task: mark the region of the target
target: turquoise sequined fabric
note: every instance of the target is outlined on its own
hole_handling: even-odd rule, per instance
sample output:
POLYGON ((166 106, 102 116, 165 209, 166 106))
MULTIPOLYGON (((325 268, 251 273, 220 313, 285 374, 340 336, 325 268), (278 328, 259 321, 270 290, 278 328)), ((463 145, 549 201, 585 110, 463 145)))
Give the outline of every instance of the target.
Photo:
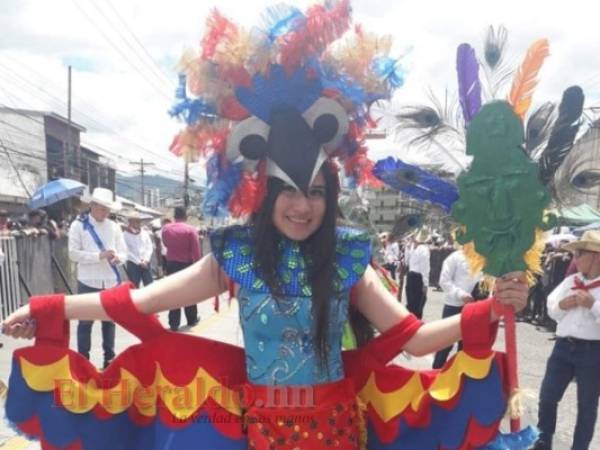
MULTIPOLYGON (((213 254, 226 274, 237 284, 254 291, 268 293, 268 287, 255 271, 255 266, 251 226, 233 226, 214 230, 210 236, 211 246, 213 254)), ((338 227, 336 231, 336 278, 334 282, 334 288, 336 292, 347 291, 361 278, 370 260, 370 240, 368 235, 362 231, 346 227, 338 227)), ((298 243, 290 240, 283 240, 281 246, 282 258, 279 272, 282 290, 285 295, 310 297, 313 293, 307 282, 306 265, 302 256, 298 243)))
POLYGON ((331 316, 327 338, 329 355, 326 367, 319 366, 314 347, 313 317, 311 311, 311 289, 307 282, 306 264, 297 243, 287 240, 282 241, 280 248, 283 256, 279 271, 283 295, 275 299, 264 282, 255 271, 254 252, 250 227, 236 226, 217 230, 211 234, 211 244, 215 257, 226 274, 240 286, 238 297, 240 308, 240 320, 244 337, 248 380, 254 384, 277 385, 317 384, 338 381, 344 377, 341 349, 343 327, 347 320, 350 289, 364 273, 370 258, 370 241, 365 233, 349 228, 338 228, 336 235, 336 277, 334 281, 335 295, 331 302, 331 316))

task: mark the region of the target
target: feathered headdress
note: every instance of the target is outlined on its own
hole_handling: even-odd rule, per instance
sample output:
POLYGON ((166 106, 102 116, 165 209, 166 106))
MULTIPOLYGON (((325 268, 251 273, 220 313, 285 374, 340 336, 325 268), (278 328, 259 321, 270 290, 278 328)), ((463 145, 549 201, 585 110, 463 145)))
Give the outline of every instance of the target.
POLYGON ((258 209, 264 195, 266 176, 274 176, 305 192, 325 161, 334 157, 356 184, 379 184, 371 173, 373 164, 366 156, 364 137, 366 129, 375 125, 369 114, 369 107, 374 101, 389 98, 393 90, 403 83, 403 74, 396 60, 389 57, 391 41, 365 32, 359 26, 351 27, 349 0, 335 0, 310 7, 305 13, 291 6, 281 5, 266 9, 261 26, 249 31, 238 26, 214 10, 208 19, 199 54, 186 53, 182 59, 177 101, 170 114, 186 121, 187 127, 175 137, 170 151, 189 160, 206 159, 208 187, 203 206, 208 215, 246 215, 258 209))

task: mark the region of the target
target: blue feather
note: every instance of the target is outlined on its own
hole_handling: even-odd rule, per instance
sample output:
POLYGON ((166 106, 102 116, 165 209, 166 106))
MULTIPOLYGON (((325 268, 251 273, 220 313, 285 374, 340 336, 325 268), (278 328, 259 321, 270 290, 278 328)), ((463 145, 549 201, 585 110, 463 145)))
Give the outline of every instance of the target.
POLYGON ((243 169, 242 163, 231 164, 224 161, 222 155, 215 155, 207 161, 207 180, 208 188, 203 199, 202 206, 203 212, 209 216, 214 217, 225 217, 229 215, 228 203, 233 193, 241 178, 243 169))
POLYGON ((399 159, 389 157, 376 163, 373 170, 373 174, 391 188, 399 191, 419 200, 427 201, 440 206, 446 211, 449 212, 454 202, 458 201, 458 190, 454 185, 418 167, 405 163, 399 159))
POLYGON ((528 427, 518 432, 505 434, 499 434, 494 441, 488 444, 479 450, 526 450, 536 441, 539 435, 539 431, 535 428, 528 426, 528 427))
POLYGON ((327 64, 323 64, 313 58, 308 61, 308 66, 315 71, 320 79, 324 89, 330 89, 339 92, 346 100, 350 101, 355 105, 359 105, 366 102, 367 98, 367 94, 359 84, 350 77, 340 72, 339 69, 327 64))
POLYGON ((186 74, 179 74, 179 82, 176 91, 176 102, 170 110, 169 113, 172 117, 177 117, 190 125, 195 123, 202 118, 207 119, 216 119, 217 115, 217 110, 214 104, 208 102, 201 98, 198 98, 193 100, 188 97, 186 91, 186 74))
POLYGON ((481 107, 481 87, 478 75, 479 68, 479 64, 476 58, 474 49, 468 44, 461 44, 457 50, 457 70, 459 90, 459 99, 465 122, 467 126, 477 113, 481 107))
POLYGON ((270 42, 272 43, 279 37, 299 29, 304 26, 306 19, 305 15, 297 8, 286 4, 280 4, 274 6, 268 7, 263 14, 264 29, 270 42))
POLYGON ((289 77, 282 66, 273 64, 269 74, 265 75, 258 73, 252 77, 252 87, 241 86, 236 89, 236 96, 239 102, 251 113, 265 122, 269 124, 272 108, 285 105, 297 109, 301 114, 305 111, 321 96, 322 86, 318 79, 309 78, 305 68, 300 68, 289 77))
POLYGON ((371 68, 376 75, 382 80, 386 81, 393 90, 402 86, 404 82, 404 72, 398 64, 398 60, 388 57, 377 57, 372 61, 371 68))

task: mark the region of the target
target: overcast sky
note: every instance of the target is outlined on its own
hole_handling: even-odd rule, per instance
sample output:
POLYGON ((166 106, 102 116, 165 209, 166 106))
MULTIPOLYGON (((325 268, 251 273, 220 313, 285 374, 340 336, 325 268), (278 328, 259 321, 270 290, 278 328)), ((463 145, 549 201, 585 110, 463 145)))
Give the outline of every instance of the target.
MULTIPOLYGON (((128 162, 142 157, 157 164, 158 173, 181 174, 182 162, 169 155, 168 146, 181 125, 166 114, 172 102, 176 78, 175 66, 184 48, 197 48, 207 13, 216 2, 179 0, 159 1, 123 0, 0 0, 0 104, 18 108, 51 110, 66 116, 67 66, 73 65, 73 119, 88 129, 83 138, 84 143, 97 145, 109 152, 120 170, 131 170, 128 162)), ((354 0, 354 22, 362 23, 367 30, 393 34, 395 55, 402 56, 407 73, 405 86, 394 97, 394 105, 404 105, 427 101, 427 90, 431 89, 439 96, 456 90, 455 49, 462 42, 469 42, 480 52, 487 25, 505 25, 509 31, 508 54, 515 62, 520 61, 530 43, 541 36, 550 39, 551 54, 542 69, 535 101, 559 100, 563 89, 572 84, 581 84, 586 94, 586 107, 600 105, 600 35, 598 31, 598 7, 591 6, 594 2, 576 1, 552 3, 538 0, 470 1, 464 0, 442 1, 354 0)), ((261 0, 219 0, 219 9, 227 16, 248 27, 258 22, 263 6, 274 3, 261 0)), ((374 156, 379 157, 393 149, 379 148, 374 156)), ((311 2, 301 0, 293 3, 302 9, 311 2)))

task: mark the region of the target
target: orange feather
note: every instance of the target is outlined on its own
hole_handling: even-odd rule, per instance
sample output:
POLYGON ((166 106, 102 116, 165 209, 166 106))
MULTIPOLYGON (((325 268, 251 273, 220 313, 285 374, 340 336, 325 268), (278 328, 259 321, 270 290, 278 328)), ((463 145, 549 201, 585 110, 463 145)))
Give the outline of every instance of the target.
POLYGON ((512 106, 515 113, 523 120, 531 104, 533 92, 538 82, 536 78, 545 58, 549 55, 549 44, 547 39, 539 39, 532 44, 528 50, 526 57, 521 65, 513 82, 508 100, 512 106))

